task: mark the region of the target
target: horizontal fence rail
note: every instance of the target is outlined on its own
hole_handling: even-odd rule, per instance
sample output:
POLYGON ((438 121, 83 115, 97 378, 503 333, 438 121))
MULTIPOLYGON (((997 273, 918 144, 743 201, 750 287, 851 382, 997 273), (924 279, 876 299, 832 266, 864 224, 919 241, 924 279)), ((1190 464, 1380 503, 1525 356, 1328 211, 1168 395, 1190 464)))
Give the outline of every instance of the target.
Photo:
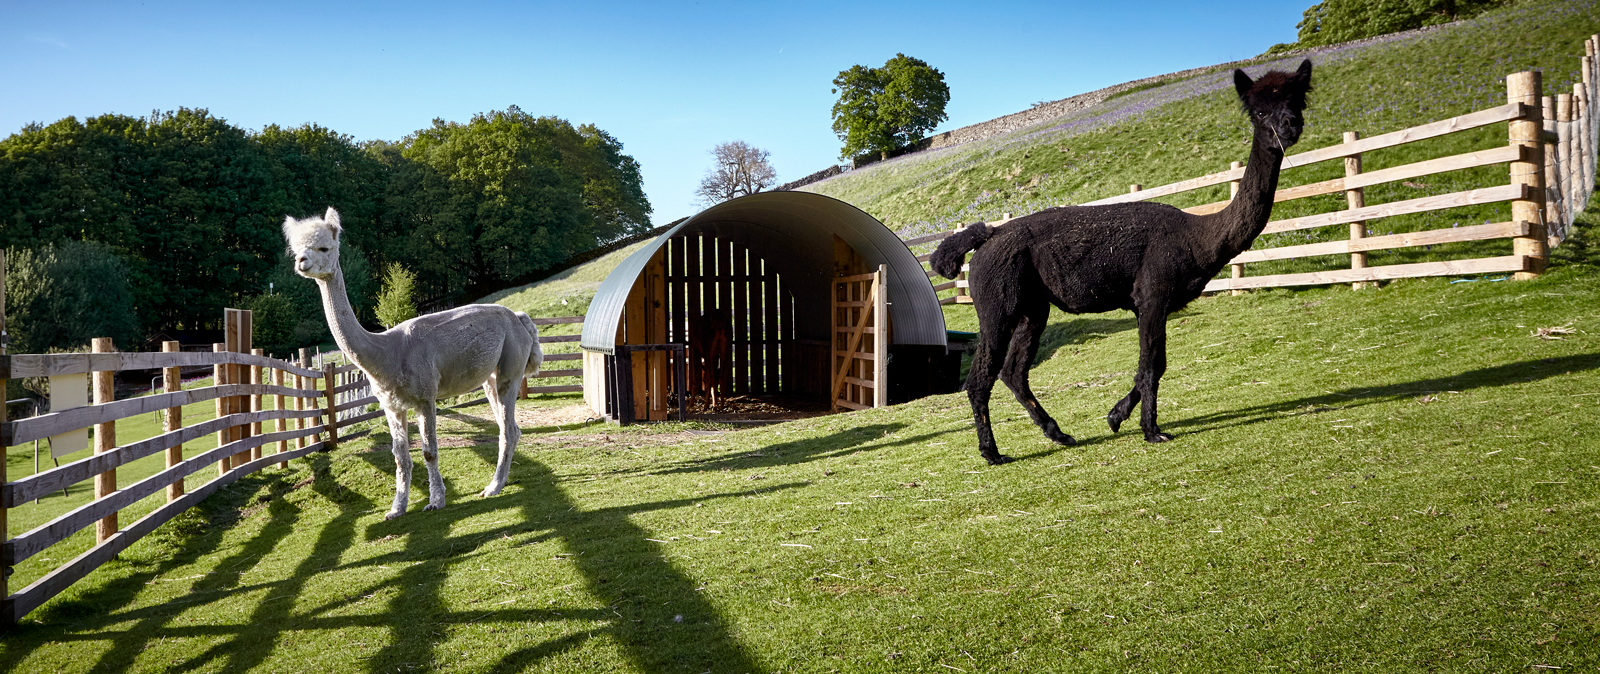
MULTIPOLYGON (((1519 73, 1507 76, 1507 104, 1366 138, 1348 132, 1343 143, 1286 156, 1280 165, 1284 171, 1338 159, 1345 160, 1345 177, 1277 189, 1275 203, 1342 193, 1348 197, 1346 209, 1269 221, 1262 235, 1349 225, 1349 239, 1251 249, 1229 261, 1232 277, 1211 280, 1206 292, 1343 283, 1355 284, 1414 277, 1511 273, 1529 279, 1545 271, 1549 249, 1566 240, 1575 214, 1587 204, 1595 182, 1596 141, 1600 139, 1600 119, 1590 108, 1599 95, 1596 56, 1600 35, 1587 40, 1581 64, 1582 78, 1568 95, 1540 96, 1540 73, 1519 73), (1360 169, 1361 154, 1499 124, 1507 124, 1507 145, 1364 172, 1360 169), (1508 183, 1367 206, 1363 189, 1445 173, 1497 165, 1507 166, 1508 183), (1374 236, 1367 235, 1371 223, 1385 218, 1499 203, 1511 204, 1511 217, 1504 222, 1374 236), (1366 266, 1368 252, 1497 239, 1512 241, 1512 255, 1472 259, 1366 266), (1350 269, 1245 277, 1246 265, 1262 262, 1348 254, 1350 269)), ((1177 195, 1229 184, 1234 192, 1246 169, 1237 163, 1229 170, 1149 188, 1136 185, 1128 193, 1086 202, 1086 206, 1125 203, 1177 195)), ((956 295, 941 299, 941 304, 971 304, 969 266, 963 265, 957 279, 935 285, 935 291, 954 290, 956 295)), ((1231 201, 1227 200, 1181 209, 1196 216, 1221 212, 1231 201)), ((937 242, 955 233, 943 232, 905 239, 908 246, 937 242)), ((998 227, 1013 218, 1007 214, 987 225, 998 227)))

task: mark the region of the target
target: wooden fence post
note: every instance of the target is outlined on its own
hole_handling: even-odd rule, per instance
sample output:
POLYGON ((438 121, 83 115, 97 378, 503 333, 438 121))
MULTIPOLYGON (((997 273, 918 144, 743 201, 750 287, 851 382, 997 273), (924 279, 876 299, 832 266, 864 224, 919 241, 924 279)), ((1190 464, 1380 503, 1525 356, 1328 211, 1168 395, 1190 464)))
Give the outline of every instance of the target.
MULTIPOLYGON (((1244 264, 1231 264, 1231 278, 1236 279, 1243 278, 1244 272, 1244 264)), ((1235 198, 1240 188, 1241 180, 1229 181, 1229 198, 1230 202, 1235 198)), ((1242 167, 1242 162, 1236 161, 1230 162, 1230 170, 1236 170, 1242 167)), ((1235 289, 1230 291, 1230 295, 1242 295, 1245 291, 1235 289)))
POLYGON ((336 366, 332 363, 325 363, 323 376, 325 388, 324 393, 326 408, 325 412, 328 437, 327 442, 322 451, 330 451, 336 447, 338 440, 338 428, 335 395, 335 377, 334 370, 336 366))
MULTIPOLYGON (((163 368, 164 392, 175 393, 182 390, 181 367, 163 368)), ((165 409, 163 432, 173 432, 182 428, 182 405, 165 409)), ((169 469, 183 461, 183 444, 179 443, 166 450, 165 464, 169 469)), ((185 494, 184 478, 180 477, 166 487, 166 500, 172 502, 185 494)), ((178 341, 163 341, 161 350, 166 353, 177 353, 182 349, 178 341)))
POLYGON ((1574 177, 1572 173, 1572 160, 1573 138, 1577 130, 1574 125, 1571 113, 1572 97, 1570 93, 1563 93, 1556 96, 1555 105, 1558 132, 1560 137, 1556 152, 1557 158, 1557 193, 1561 203, 1563 238, 1566 234, 1566 228, 1577 209, 1572 196, 1574 185, 1574 177))
MULTIPOLYGON (((225 364, 219 363, 213 365, 213 384, 219 386, 229 383, 229 367, 225 364)), ((215 418, 220 419, 228 414, 229 398, 225 396, 220 396, 214 399, 215 418)), ((221 447, 230 441, 230 429, 222 428, 217 431, 216 436, 217 447, 221 447)), ((231 457, 223 456, 217 464, 219 477, 226 474, 231 466, 231 457)), ((228 344, 224 343, 213 343, 213 353, 226 353, 228 344)))
POLYGON ((1586 86, 1580 83, 1574 83, 1573 90, 1572 112, 1574 119, 1585 120, 1580 125, 1585 129, 1574 138, 1574 168, 1578 176, 1575 193, 1576 197, 1575 209, 1582 210, 1591 194, 1594 180, 1595 158, 1594 150, 1595 136, 1593 130, 1595 117, 1591 108, 1592 99, 1588 95, 1586 86))
POLYGON ((1529 223, 1529 235, 1513 238, 1513 253, 1524 258, 1524 270, 1515 273, 1514 279, 1525 280, 1538 277, 1544 270, 1547 259, 1545 222, 1543 218, 1543 145, 1539 138, 1542 129, 1541 86, 1541 73, 1537 71, 1526 71, 1509 75, 1506 79, 1508 103, 1523 103, 1527 111, 1526 116, 1509 122, 1509 140, 1512 145, 1525 147, 1523 160, 1509 163, 1511 184, 1524 186, 1525 191, 1521 198, 1511 202, 1512 220, 1529 223))
MULTIPOLYGON (((1347 179, 1361 174, 1362 170, 1361 154, 1355 154, 1344 158, 1345 175, 1347 179)), ((1346 189, 1347 208, 1354 210, 1364 207, 1364 188, 1346 189)), ((1367 229, 1364 220, 1349 224, 1349 233, 1351 241, 1367 237, 1367 229)), ((1351 269, 1362 269, 1368 266, 1367 254, 1363 252, 1352 252, 1350 256, 1351 269)), ((1343 132, 1343 143, 1354 143, 1360 139, 1360 132, 1343 132)), ((1352 283, 1352 289, 1361 289, 1374 286, 1376 284, 1359 281, 1352 283)))
MULTIPOLYGON (((250 365, 250 384, 259 386, 264 383, 263 368, 258 365, 250 365)), ((253 413, 263 411, 263 395, 258 392, 251 395, 251 405, 249 410, 253 413)), ((266 449, 259 445, 251 449, 251 460, 261 459, 266 449)), ((251 424, 252 437, 262 435, 263 426, 262 422, 258 421, 251 424)), ((251 349, 252 355, 265 356, 264 349, 251 349)))
MULTIPOLYGON (((278 368, 272 368, 272 377, 274 385, 281 388, 285 383, 285 370, 278 368)), ((279 392, 275 397, 275 403, 274 410, 280 412, 285 409, 285 396, 279 392)), ((281 417, 276 420, 275 430, 280 433, 288 430, 288 420, 281 417)), ((278 440, 277 445, 277 453, 282 454, 288 451, 288 440, 278 440)), ((281 469, 287 468, 287 462, 280 462, 277 466, 281 469)))
MULTIPOLYGON (((301 397, 297 398, 301 411, 317 409, 318 402, 316 397, 301 397)), ((296 375, 301 383, 298 387, 306 391, 316 391, 316 378, 296 375)), ((301 368, 311 369, 312 361, 310 351, 307 347, 299 350, 301 368)), ((302 431, 307 428, 315 428, 319 426, 308 418, 302 417, 296 421, 302 431)), ((315 433, 310 436, 309 443, 314 444, 321 442, 321 433, 315 433)), ((307 446, 307 439, 303 437, 298 440, 300 448, 307 446)))
POLYGON ((1143 188, 1141 184, 1130 184, 1130 193, 1136 193, 1142 190, 1143 188))
MULTIPOLYGON (((93 371, 93 382, 94 404, 101 406, 115 401, 115 370, 93 371)), ((94 425, 95 442, 94 451, 96 455, 108 452, 116 447, 115 420, 94 425)), ((117 476, 114 468, 95 475, 95 500, 103 499, 113 494, 117 489, 117 476)), ((96 544, 106 541, 118 531, 118 513, 114 512, 99 520, 96 529, 96 544)), ((115 351, 111 338, 92 338, 92 353, 110 353, 115 351)))
POLYGON ((1542 96, 1542 108, 1544 112, 1543 128, 1547 133, 1544 149, 1544 180, 1546 207, 1545 213, 1547 224, 1547 248, 1556 247, 1565 238, 1566 204, 1560 193, 1561 180, 1559 163, 1560 153, 1560 131, 1559 112, 1555 96, 1542 96))

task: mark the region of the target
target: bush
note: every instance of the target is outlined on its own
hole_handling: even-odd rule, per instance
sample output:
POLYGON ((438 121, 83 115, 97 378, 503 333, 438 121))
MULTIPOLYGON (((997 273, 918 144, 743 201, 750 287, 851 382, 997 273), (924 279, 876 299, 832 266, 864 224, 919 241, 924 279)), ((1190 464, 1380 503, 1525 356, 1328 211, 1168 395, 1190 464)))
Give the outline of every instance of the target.
POLYGON ((270 293, 256 296, 247 301, 245 305, 252 313, 253 335, 254 347, 263 349, 268 355, 281 355, 293 353, 300 344, 296 332, 296 328, 301 319, 298 311, 288 297, 279 293, 270 293))
POLYGON ((386 328, 391 328, 400 323, 415 317, 417 313, 415 303, 416 275, 397 263, 391 263, 386 267, 383 283, 375 311, 379 322, 386 328))

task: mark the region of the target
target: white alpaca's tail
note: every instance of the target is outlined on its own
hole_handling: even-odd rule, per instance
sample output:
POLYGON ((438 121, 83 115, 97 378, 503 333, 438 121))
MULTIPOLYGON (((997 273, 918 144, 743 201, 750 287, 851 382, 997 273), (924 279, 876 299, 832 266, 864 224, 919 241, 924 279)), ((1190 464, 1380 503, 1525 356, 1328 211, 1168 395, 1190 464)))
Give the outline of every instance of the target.
POLYGON ((538 328, 526 313, 518 311, 516 314, 524 326, 532 336, 533 342, 528 363, 525 372, 525 377, 537 374, 541 369, 544 357, 540 344, 538 328))

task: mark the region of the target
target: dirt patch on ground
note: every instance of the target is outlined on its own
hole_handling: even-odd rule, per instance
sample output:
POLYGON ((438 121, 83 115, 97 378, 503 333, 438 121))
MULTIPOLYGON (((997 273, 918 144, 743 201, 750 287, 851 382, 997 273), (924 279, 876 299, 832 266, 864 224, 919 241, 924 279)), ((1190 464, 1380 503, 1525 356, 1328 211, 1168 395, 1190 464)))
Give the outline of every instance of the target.
POLYGON ((706 410, 703 398, 700 406, 690 408, 688 417, 692 420, 711 421, 772 421, 791 420, 819 416, 831 413, 830 405, 824 400, 812 396, 781 395, 740 395, 727 397, 716 410, 706 410))
POLYGON ((564 433, 544 434, 536 436, 524 436, 523 443, 532 443, 552 448, 577 446, 586 447, 607 447, 618 449, 653 446, 667 446, 684 444, 705 438, 709 435, 717 435, 718 432, 685 432, 643 435, 599 433, 573 434, 564 433))

